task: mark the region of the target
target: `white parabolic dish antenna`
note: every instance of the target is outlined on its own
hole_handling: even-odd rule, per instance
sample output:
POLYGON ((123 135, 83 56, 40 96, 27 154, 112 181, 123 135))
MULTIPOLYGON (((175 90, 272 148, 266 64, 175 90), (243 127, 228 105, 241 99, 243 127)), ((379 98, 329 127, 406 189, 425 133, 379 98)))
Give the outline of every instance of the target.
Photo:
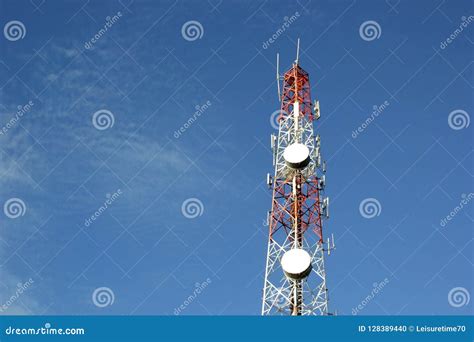
POLYGON ((304 278, 308 276, 311 271, 312 267, 311 262, 311 257, 309 253, 302 249, 298 248, 294 248, 289 250, 285 252, 281 260, 281 264, 284 272, 289 278, 299 280, 304 278))
POLYGON ((294 143, 285 148, 283 156, 287 165, 294 169, 303 169, 309 164, 310 160, 310 153, 308 147, 303 144, 298 143, 294 143))

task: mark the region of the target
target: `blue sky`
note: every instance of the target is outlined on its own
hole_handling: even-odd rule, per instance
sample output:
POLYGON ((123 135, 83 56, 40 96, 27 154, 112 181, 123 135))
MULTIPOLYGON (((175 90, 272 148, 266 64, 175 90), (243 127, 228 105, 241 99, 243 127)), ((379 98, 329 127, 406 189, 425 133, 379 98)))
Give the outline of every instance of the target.
POLYGON ((322 118, 314 125, 322 140, 322 152, 328 163, 326 192, 331 199, 331 217, 324 227, 325 234, 334 233, 337 249, 326 261, 331 311, 348 315, 361 304, 358 314, 472 314, 473 264, 472 222, 473 126, 468 124, 473 111, 472 26, 473 2, 391 1, 199 1, 155 1, 47 2, 2 0, 0 14, 4 34, 0 38, 0 125, 7 128, 0 136, 0 201, 3 206, 10 198, 20 198, 20 216, 5 209, 0 214, 0 305, 6 305, 1 314, 176 314, 204 315, 259 314, 268 231, 264 224, 272 196, 265 184, 266 172, 273 173, 268 136, 274 132, 269 117, 279 107, 275 81, 275 55, 280 52, 281 70, 289 68, 295 57, 297 37, 301 38, 300 64, 311 76, 313 98, 320 99, 322 118), (360 204, 368 198, 378 201, 377 216, 361 215, 360 204), (197 199, 197 214, 183 215, 182 204, 188 199, 197 199), (181 27, 192 20, 199 35, 183 35, 181 27), (92 123, 96 114, 111 119, 105 128, 92 123), (360 30, 361 25, 374 20, 375 36, 360 30), (11 21, 19 21, 20 36, 5 29, 11 21), (108 199, 107 206, 90 225, 84 224, 108 199), (375 283, 387 282, 383 289, 369 299, 375 283), (18 295, 18 286, 32 279, 32 284, 18 295), (178 137, 174 134, 192 117, 192 122, 178 137), (18 108, 31 102, 29 110, 19 116, 18 108), (385 108, 375 116, 372 108, 386 103, 385 108), (103 297, 93 296, 97 289, 106 287, 103 297), (353 132, 370 120, 355 138, 353 132), (94 38, 91 49, 84 48, 94 38))

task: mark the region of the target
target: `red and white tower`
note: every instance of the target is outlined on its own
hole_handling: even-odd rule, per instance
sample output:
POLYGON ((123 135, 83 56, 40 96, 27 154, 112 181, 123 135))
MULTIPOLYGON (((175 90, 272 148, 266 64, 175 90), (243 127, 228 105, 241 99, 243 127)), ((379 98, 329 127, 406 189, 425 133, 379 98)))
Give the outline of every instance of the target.
MULTIPOLYGON (((319 101, 311 102, 309 74, 299 66, 299 39, 297 57, 292 67, 283 76, 282 92, 280 97, 281 105, 278 136, 271 135, 271 143, 273 154, 274 176, 267 175, 267 180, 273 191, 271 211, 268 218, 269 228, 268 246, 262 308, 262 315, 328 315, 328 290, 326 284, 326 275, 324 263, 324 254, 334 249, 334 242, 330 245, 329 238, 325 247, 323 236, 323 221, 329 217, 329 199, 324 196, 326 166, 320 154, 321 138, 314 134, 313 121, 320 118, 319 101)), ((277 78, 279 91, 281 78, 277 69, 277 78)))

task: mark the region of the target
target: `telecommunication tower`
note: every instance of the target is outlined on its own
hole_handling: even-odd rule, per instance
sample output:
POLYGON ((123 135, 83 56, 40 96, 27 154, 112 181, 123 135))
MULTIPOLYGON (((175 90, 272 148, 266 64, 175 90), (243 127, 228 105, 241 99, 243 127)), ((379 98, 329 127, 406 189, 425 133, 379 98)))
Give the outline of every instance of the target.
POLYGON ((329 218, 329 198, 324 196, 326 164, 322 159, 320 150, 321 144, 320 136, 314 134, 313 121, 318 120, 320 116, 319 101, 311 102, 309 74, 299 66, 299 41, 298 39, 297 56, 291 68, 281 77, 278 69, 279 57, 277 53, 277 72, 278 94, 281 104, 278 120, 279 124, 278 136, 271 134, 271 144, 273 156, 274 176, 267 174, 267 183, 273 192, 271 210, 268 215, 269 235, 262 306, 262 315, 329 315, 328 306, 328 293, 324 260, 325 253, 329 254, 335 248, 333 239, 325 244, 323 237, 323 220, 329 218), (283 86, 280 94, 280 81, 283 86))

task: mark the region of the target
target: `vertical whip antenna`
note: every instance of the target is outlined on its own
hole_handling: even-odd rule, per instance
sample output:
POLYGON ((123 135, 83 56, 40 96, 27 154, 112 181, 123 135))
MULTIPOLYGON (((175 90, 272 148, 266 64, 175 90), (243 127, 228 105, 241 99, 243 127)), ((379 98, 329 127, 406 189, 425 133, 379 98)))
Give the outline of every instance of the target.
POLYGON ((297 48, 296 61, 295 61, 297 65, 299 62, 299 56, 300 42, 300 38, 298 38, 297 43, 297 48))
POLYGON ((281 103, 280 83, 279 64, 279 53, 277 53, 276 71, 276 76, 278 91, 278 98, 281 103))

